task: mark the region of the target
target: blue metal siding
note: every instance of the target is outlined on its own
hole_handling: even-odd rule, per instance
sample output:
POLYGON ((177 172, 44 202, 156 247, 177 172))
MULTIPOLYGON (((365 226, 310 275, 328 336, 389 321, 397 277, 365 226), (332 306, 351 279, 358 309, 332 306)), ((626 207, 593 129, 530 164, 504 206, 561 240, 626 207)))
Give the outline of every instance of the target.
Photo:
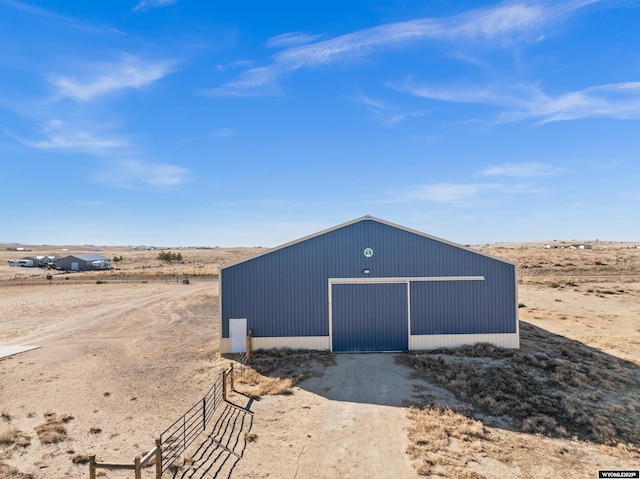
MULTIPOLYGON (((365 219, 254 258, 222 269, 221 273, 222 315, 222 337, 228 338, 228 319, 234 317, 246 317, 255 337, 328 336, 328 278, 424 277, 445 276, 485 276, 484 292, 479 294, 487 304, 502 303, 490 308, 482 308, 473 315, 480 327, 497 328, 492 322, 500 323, 497 329, 503 330, 508 322, 515 332, 515 276, 514 265, 373 220, 365 219), (375 252, 372 257, 366 258, 363 253, 368 246, 375 252), (362 274, 365 267, 371 271, 369 275, 362 274)), ((443 291, 433 298, 450 305, 461 300, 454 295, 458 290, 455 281, 442 284, 443 291)), ((427 318, 433 316, 424 308, 423 318, 413 329, 412 334, 422 334, 417 331, 430 331, 427 318)), ((448 332, 469 333, 467 324, 449 323, 448 332)), ((412 310, 418 307, 422 290, 419 286, 412 302, 412 310)))
POLYGON ((436 334, 470 334, 493 333, 516 333, 516 327, 514 319, 515 297, 505 294, 504 290, 499 290, 488 281, 458 281, 454 282, 416 282, 411 284, 411 333, 415 335, 436 334))
POLYGON ((408 317, 407 284, 334 284, 332 288, 332 350, 339 352, 399 351, 408 349, 408 317))

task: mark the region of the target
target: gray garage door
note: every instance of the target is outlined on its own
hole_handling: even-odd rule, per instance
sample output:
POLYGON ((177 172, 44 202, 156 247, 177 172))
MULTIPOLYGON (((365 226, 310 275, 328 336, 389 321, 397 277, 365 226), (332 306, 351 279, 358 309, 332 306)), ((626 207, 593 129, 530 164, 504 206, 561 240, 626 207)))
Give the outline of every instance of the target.
POLYGON ((408 311, 407 284, 397 283, 386 284, 382 283, 374 284, 332 284, 332 350, 338 352, 400 351, 408 349, 408 311))

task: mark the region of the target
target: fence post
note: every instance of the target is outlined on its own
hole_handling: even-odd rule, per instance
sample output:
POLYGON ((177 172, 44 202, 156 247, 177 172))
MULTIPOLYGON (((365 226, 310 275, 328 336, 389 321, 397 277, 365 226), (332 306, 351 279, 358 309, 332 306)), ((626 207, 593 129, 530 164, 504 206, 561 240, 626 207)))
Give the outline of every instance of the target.
POLYGON ((231 391, 234 391, 234 373, 233 368, 234 366, 232 361, 230 364, 230 370, 231 380, 230 378, 231 391))
POLYGON ((89 459, 90 479, 96 479, 96 474, 95 459, 96 457, 97 456, 93 455, 89 457, 89 459))
POLYGON ((252 347, 252 329, 248 329, 246 339, 246 358, 248 362, 250 359, 252 347))
POLYGON ((222 374, 223 376, 223 400, 226 401, 227 399, 227 390, 226 386, 227 378, 227 372, 225 369, 222 374))
POLYGON ((155 442, 156 444, 156 454, 155 458, 156 464, 156 479, 162 479, 162 440, 158 437, 155 442))
POLYGON ((134 461, 135 473, 135 479, 141 479, 142 475, 141 474, 141 460, 140 456, 136 456, 134 461))
POLYGON ((206 430, 206 425, 207 427, 206 420, 206 396, 204 396, 202 402, 203 400, 203 430, 206 430))

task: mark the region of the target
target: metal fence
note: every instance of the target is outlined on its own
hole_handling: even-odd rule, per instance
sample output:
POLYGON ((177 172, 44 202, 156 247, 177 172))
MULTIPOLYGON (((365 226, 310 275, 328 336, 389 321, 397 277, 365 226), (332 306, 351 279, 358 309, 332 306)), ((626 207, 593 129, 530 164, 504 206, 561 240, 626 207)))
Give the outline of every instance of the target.
POLYGON ((156 479, 161 479, 162 474, 168 470, 174 463, 206 428, 218 407, 227 397, 227 382, 229 382, 232 391, 234 387, 233 364, 220 374, 204 397, 193 406, 182 416, 164 431, 156 441, 156 446, 143 457, 137 456, 132 464, 102 463, 96 462, 96 456, 89 456, 90 479, 96 479, 96 469, 126 469, 134 471, 136 479, 141 479, 141 470, 151 459, 155 457, 156 479))
POLYGON ((215 411, 223 400, 225 395, 225 377, 227 373, 225 370, 216 380, 211 388, 203 398, 193 406, 181 417, 165 430, 161 433, 160 438, 162 450, 162 472, 164 473, 182 454, 192 443, 206 428, 215 411))

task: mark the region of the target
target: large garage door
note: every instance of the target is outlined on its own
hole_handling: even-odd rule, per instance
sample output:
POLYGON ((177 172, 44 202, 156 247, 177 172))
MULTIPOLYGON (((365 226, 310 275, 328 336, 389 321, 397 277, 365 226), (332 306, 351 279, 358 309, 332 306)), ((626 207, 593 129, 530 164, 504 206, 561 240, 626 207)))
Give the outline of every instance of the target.
POLYGON ((332 284, 332 309, 331 313, 332 331, 332 350, 338 352, 399 351, 408 349, 408 318, 407 283, 377 283, 375 284, 332 284))

